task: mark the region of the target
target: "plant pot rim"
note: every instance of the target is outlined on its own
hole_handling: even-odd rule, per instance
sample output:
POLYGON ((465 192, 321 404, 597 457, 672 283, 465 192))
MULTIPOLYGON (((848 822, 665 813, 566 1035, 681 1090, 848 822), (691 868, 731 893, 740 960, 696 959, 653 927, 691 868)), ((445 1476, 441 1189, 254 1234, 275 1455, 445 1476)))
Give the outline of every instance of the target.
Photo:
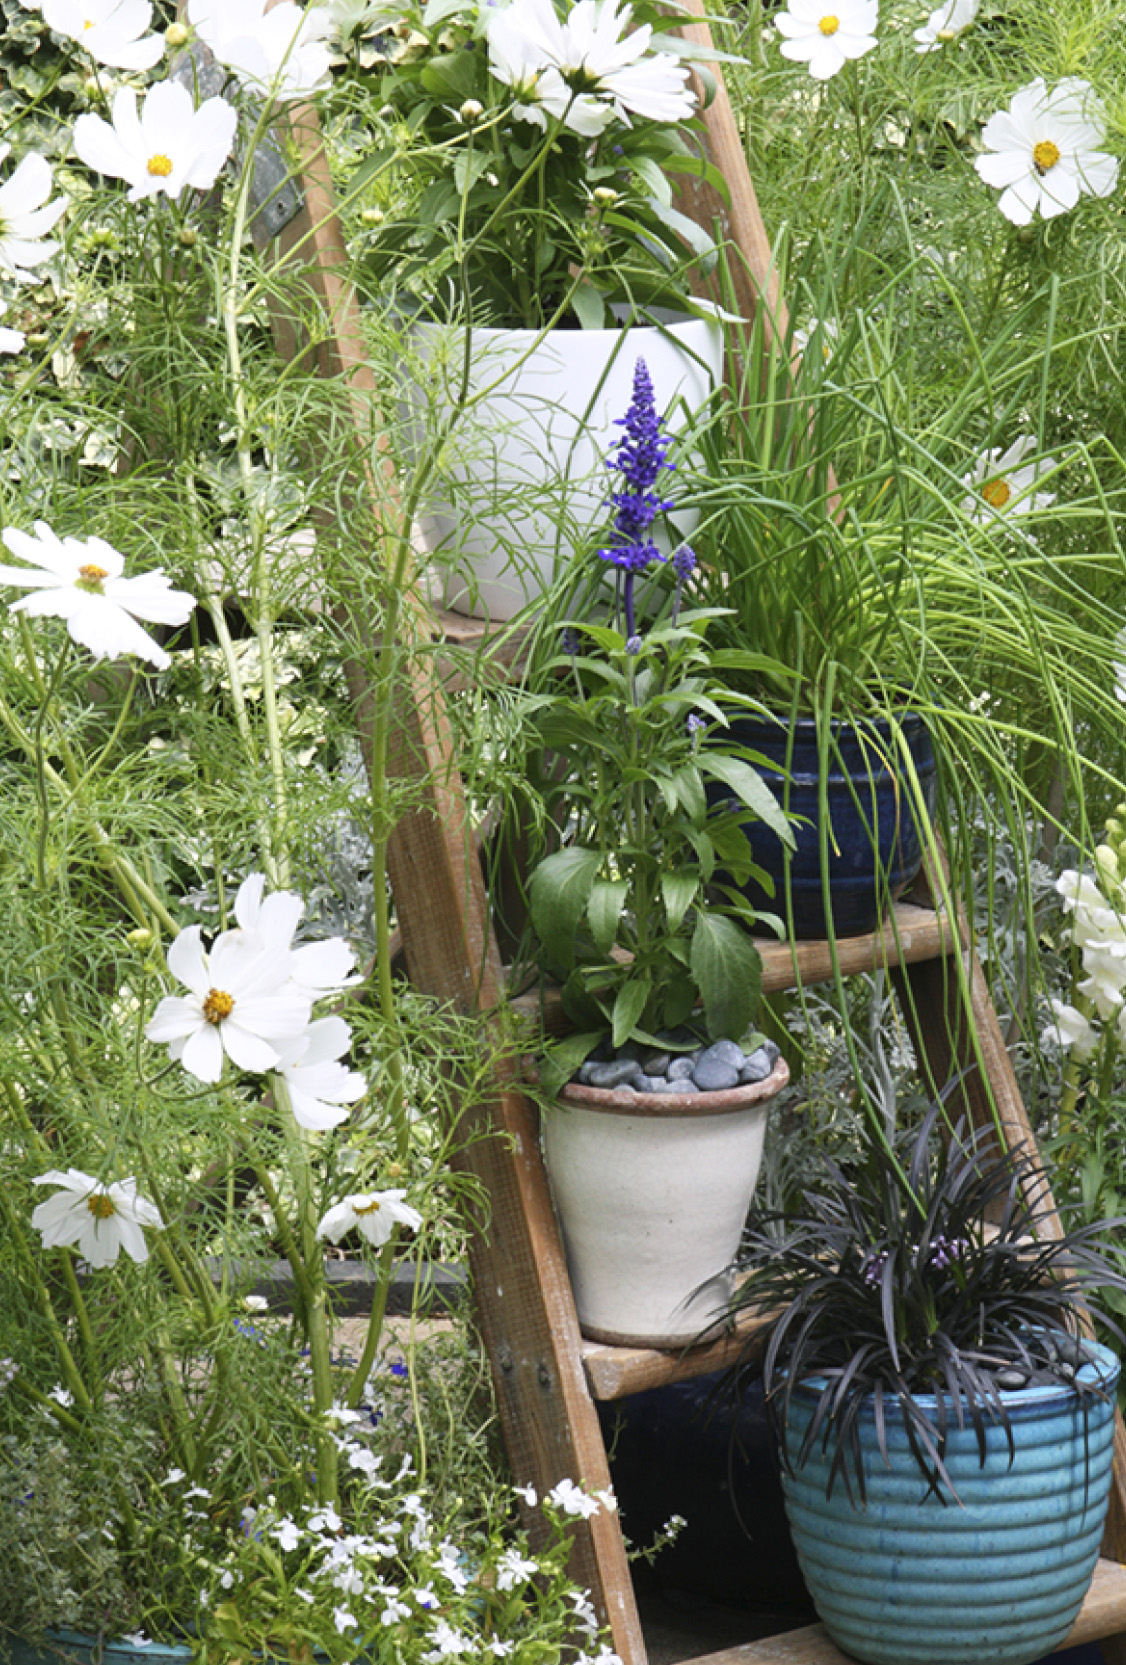
POLYGON ((772 1098, 790 1082, 790 1069, 784 1058, 779 1057, 770 1075, 760 1081, 711 1092, 655 1094, 594 1087, 570 1081, 560 1092, 558 1102, 562 1105, 621 1116, 654 1117, 699 1117, 738 1112, 772 1098))
MULTIPOLYGON (((720 324, 718 312, 715 317, 704 316, 700 311, 661 307, 649 309, 649 316, 618 320, 612 326, 594 330, 529 327, 524 325, 472 324, 468 326, 473 337, 481 340, 522 338, 530 342, 538 340, 551 341, 561 335, 594 340, 605 338, 624 338, 627 333, 663 334, 687 324, 698 324, 709 330, 715 330, 720 324)), ((410 329, 431 332, 444 330, 465 330, 467 326, 463 323, 420 316, 410 321, 410 329)), ((693 306, 710 307, 712 303, 696 300, 693 306)))
MULTIPOLYGON (((1019 1388, 997 1390, 1008 1418, 1020 1418, 1023 1414, 1039 1416, 1057 1400, 1061 1405, 1076 1394, 1076 1383, 1061 1381, 1049 1384, 1034 1384, 1019 1388)), ((1121 1368, 1120 1359, 1109 1347, 1084 1336, 1081 1343, 1097 1355, 1077 1371, 1077 1379, 1085 1384, 1112 1389, 1121 1368)), ((792 1395, 806 1404, 818 1400, 826 1384, 824 1377, 810 1377, 793 1384, 792 1395)), ((918 1392, 910 1396, 925 1412, 937 1410, 938 1395, 918 1392)), ((867 1422, 875 1421, 874 1396, 870 1394, 861 1402, 859 1414, 867 1422)), ((885 1419, 893 1419, 898 1400, 885 1403, 885 1419)), ((948 1396, 943 1396, 947 1404, 951 1403, 948 1396)))

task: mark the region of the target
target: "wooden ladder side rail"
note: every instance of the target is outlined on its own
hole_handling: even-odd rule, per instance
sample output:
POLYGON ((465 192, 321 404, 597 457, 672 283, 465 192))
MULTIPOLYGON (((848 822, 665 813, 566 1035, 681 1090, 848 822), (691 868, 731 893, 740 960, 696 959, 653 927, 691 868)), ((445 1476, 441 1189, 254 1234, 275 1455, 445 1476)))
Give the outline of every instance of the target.
MULTIPOLYGON (((1007 1147, 1036 1153, 1038 1146, 1003 1037, 983 969, 964 918, 960 922, 962 968, 968 988, 969 1004, 952 960, 944 957, 904 964, 893 971, 905 1016, 931 1091, 936 1091, 961 1071, 965 1075, 950 1103, 977 1128, 1000 1126, 1007 1147)), ((1126 1429, 1121 1412, 1116 1415, 1113 1479, 1102 1553, 1117 1563, 1126 1563, 1126 1429)), ((1062 1228, 1050 1187, 1040 1184, 1034 1202, 1042 1214, 1042 1235, 1059 1236, 1062 1228)), ((925 871, 912 896, 933 906, 940 888, 925 871)), ((1124 1632, 1122 1665, 1126 1665, 1126 1636, 1124 1632)))
MULTIPOLYGON (((479 1180, 489 1200, 489 1220, 471 1242, 470 1261, 483 1342, 490 1364, 514 1477, 543 1493, 562 1478, 582 1479, 598 1490, 611 1485, 604 1441, 582 1369, 580 1335, 564 1257, 539 1151, 538 1117, 508 1065, 493 1103, 465 1106, 467 1145, 457 1162, 479 1180)), ((504 1002, 503 970, 496 951, 475 835, 471 827, 435 654, 406 656, 391 765, 423 792, 422 803, 397 826, 388 853, 389 874, 412 983, 462 1012, 499 1011, 504 1002)), ((357 298, 347 279, 347 255, 315 111, 297 111, 290 126, 300 149, 304 207, 279 240, 278 261, 299 264, 327 322, 327 336, 314 347, 322 373, 346 379, 359 439, 389 469, 386 446, 379 443, 376 382, 366 353, 357 298)), ((602 1622, 609 1624, 624 1665, 644 1665, 645 1654, 620 1527, 615 1517, 605 1511, 576 1529, 571 1572, 589 1590, 602 1622)), ((346 668, 361 734, 370 755, 372 690, 365 667, 356 659, 346 668)), ((406 627, 424 641, 434 634, 430 610, 416 597, 409 600, 406 627)), ((287 359, 306 349, 290 319, 278 315, 278 348, 287 359)), ((393 476, 360 486, 377 496, 376 513, 396 504, 393 476)), ((345 605, 344 626, 363 642, 360 622, 345 605)), ((532 1530, 543 1530, 542 1515, 528 1509, 525 1519, 532 1530)))

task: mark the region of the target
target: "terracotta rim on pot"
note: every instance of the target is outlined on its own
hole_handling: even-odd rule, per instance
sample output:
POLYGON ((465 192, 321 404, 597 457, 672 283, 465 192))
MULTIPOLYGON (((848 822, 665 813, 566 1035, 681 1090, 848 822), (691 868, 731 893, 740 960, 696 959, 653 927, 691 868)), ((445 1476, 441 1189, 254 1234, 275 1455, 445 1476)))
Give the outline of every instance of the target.
POLYGON ((760 1081, 709 1092, 656 1094, 594 1087, 573 1082, 567 1084, 559 1095, 559 1102, 610 1114, 656 1117, 669 1116, 706 1116, 740 1111, 764 1099, 772 1098, 790 1082, 790 1069, 784 1058, 779 1057, 770 1075, 760 1081))

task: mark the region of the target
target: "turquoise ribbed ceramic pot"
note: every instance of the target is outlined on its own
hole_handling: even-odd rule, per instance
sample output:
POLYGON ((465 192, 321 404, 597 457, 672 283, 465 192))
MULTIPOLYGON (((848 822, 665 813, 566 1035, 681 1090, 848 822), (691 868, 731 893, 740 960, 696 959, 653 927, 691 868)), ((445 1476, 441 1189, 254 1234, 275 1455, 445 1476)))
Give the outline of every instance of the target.
MULTIPOLYGON (((853 1503, 839 1480, 827 1499, 829 1460, 818 1443, 800 1471, 783 1477, 786 1507, 801 1568, 820 1617, 838 1646, 867 1665, 1027 1665, 1054 1651, 1071 1629, 1093 1574, 1100 1546, 1111 1478, 1117 1361, 1107 1349, 1089 1344, 1098 1357, 1080 1375, 1107 1387, 1107 1401, 1081 1397, 1068 1386, 1037 1387, 1004 1394, 1017 1452, 1010 1468, 1008 1442, 1000 1425, 987 1425, 987 1459, 982 1469, 972 1428, 950 1430, 946 1462, 964 1507, 924 1495, 926 1489, 895 1411, 888 1414, 889 1469, 878 1451, 873 1411, 866 1407, 860 1423, 867 1490, 866 1506, 853 1503)), ((796 1455, 816 1401, 815 1391, 796 1389, 786 1429, 787 1450, 796 1455)))

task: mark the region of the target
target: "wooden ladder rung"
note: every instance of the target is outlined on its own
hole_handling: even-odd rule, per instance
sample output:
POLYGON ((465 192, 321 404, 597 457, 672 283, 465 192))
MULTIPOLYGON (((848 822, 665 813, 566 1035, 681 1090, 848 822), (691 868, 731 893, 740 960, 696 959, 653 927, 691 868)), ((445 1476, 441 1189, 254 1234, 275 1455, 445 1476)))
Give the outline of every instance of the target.
MULTIPOLYGON (((837 964, 842 977, 944 958, 960 945, 960 936, 947 915, 909 902, 895 903, 883 925, 873 933, 838 941, 835 946, 837 964)), ((823 939, 785 943, 762 939, 757 942, 763 965, 763 993, 775 993, 833 979, 833 945, 823 939)), ((557 987, 550 985, 541 991, 538 987, 515 996, 510 1003, 515 1012, 535 1022, 541 1021, 547 1033, 561 1033, 569 1027, 557 987)))
POLYGON ((731 1366, 745 1353, 766 1320, 759 1314, 742 1314, 730 1329, 697 1346, 666 1351, 644 1346, 618 1346, 583 1340, 582 1361, 592 1397, 596 1400, 612 1401, 653 1388, 691 1379, 731 1366))
MULTIPOLYGON (((685 1665, 856 1665, 851 1657, 843 1653, 833 1644, 823 1626, 815 1624, 685 1661, 685 1665)), ((1126 1630, 1126 1567, 1104 1558, 1097 1563, 1092 1584, 1072 1631, 1060 1647, 1065 1649, 1100 1640, 1126 1630)))

